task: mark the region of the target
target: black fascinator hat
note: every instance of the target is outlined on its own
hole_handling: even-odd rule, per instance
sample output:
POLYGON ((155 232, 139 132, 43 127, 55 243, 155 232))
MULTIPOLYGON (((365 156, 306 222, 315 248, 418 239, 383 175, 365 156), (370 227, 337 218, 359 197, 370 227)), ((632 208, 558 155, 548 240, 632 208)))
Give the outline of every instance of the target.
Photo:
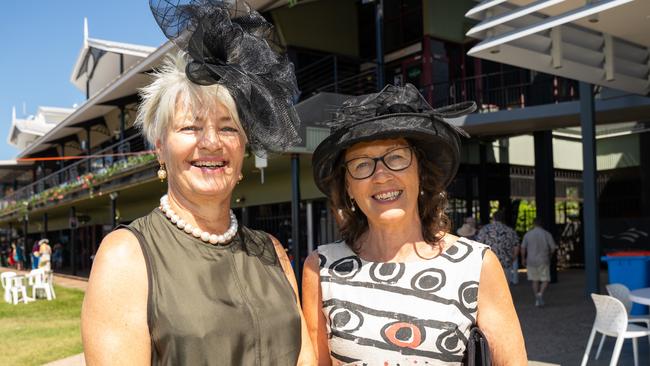
POLYGON ((459 135, 470 137, 465 131, 449 123, 444 119, 459 117, 473 112, 476 108, 475 102, 466 102, 435 109, 430 106, 416 88, 409 83, 402 87, 386 86, 381 92, 354 97, 345 101, 332 120, 327 123, 331 129, 331 134, 318 145, 312 157, 313 176, 317 186, 325 195, 330 196, 330 188, 325 182, 338 167, 341 154, 348 148, 357 143, 382 139, 405 138, 425 154, 427 160, 440 169, 443 174, 443 188, 449 184, 457 172, 460 158, 460 142, 459 135))
POLYGON ((272 25, 242 0, 149 0, 150 7, 157 22, 168 39, 187 53, 190 59, 185 71, 189 80, 200 85, 220 84, 227 88, 235 100, 242 124, 247 134, 250 146, 258 156, 263 156, 265 150, 281 151, 300 142, 298 132, 299 118, 292 105, 299 95, 293 67, 276 40, 272 25))

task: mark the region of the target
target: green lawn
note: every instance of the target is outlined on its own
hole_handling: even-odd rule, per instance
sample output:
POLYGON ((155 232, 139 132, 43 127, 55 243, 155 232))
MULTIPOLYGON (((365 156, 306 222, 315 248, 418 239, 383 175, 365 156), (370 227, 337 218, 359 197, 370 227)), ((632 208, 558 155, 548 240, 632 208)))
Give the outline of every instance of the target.
POLYGON ((0 360, 1 365, 39 365, 83 352, 80 331, 80 318, 81 306, 84 294, 82 291, 59 287, 55 287, 57 298, 51 301, 42 299, 26 304, 11 305, 0 300, 0 349, 2 353, 0 360))

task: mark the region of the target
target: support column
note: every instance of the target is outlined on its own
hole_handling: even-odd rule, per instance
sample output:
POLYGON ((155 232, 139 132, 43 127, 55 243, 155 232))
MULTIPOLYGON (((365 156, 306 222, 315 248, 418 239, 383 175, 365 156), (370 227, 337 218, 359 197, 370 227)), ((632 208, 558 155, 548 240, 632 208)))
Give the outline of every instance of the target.
POLYGON ((382 90, 385 84, 384 77, 384 61, 383 38, 383 0, 375 0, 375 22, 376 42, 377 82, 377 89, 382 90))
POLYGON ((43 216, 43 238, 47 238, 48 236, 48 213, 44 213, 43 216))
MULTIPOLYGON (((59 179, 60 183, 62 183, 66 182, 65 176, 64 172, 61 171, 65 166, 65 162, 63 159, 58 161, 58 165, 59 169, 61 172, 59 174, 59 179)), ((59 146, 61 150, 60 155, 61 157, 65 156, 65 145, 62 143, 60 143, 59 146)), ((75 177, 70 177, 73 178, 75 177)))
POLYGON ((249 226, 249 213, 247 207, 242 207, 241 210, 241 224, 244 226, 249 226))
POLYGON ((473 216, 473 198, 474 193, 473 188, 473 176, 471 173, 470 169, 466 169, 464 176, 465 178, 465 208, 466 212, 465 217, 473 216))
POLYGON ((120 129, 119 136, 120 142, 124 141, 125 137, 125 136, 126 114, 124 106, 120 106, 120 129))
MULTIPOLYGON (((541 218, 543 228, 550 232, 557 242, 557 232, 555 222, 555 184, 553 160, 553 151, 552 130, 546 131, 538 131, 534 132, 535 179, 535 188, 536 210, 537 217, 541 218)), ((551 261, 550 272, 552 284, 557 281, 556 256, 554 255, 551 261)))
POLYGON ((593 91, 592 84, 580 82, 580 116, 582 135, 583 165, 583 214, 584 248, 586 283, 585 289, 587 297, 591 293, 600 293, 599 271, 600 267, 599 256, 600 248, 598 227, 599 227, 598 213, 597 188, 596 144, 595 135, 595 113, 593 91))
POLYGON ((292 200, 291 205, 292 227, 292 239, 294 263, 294 270, 299 290, 301 287, 301 281, 302 273, 301 269, 300 250, 300 183, 299 185, 300 169, 299 165, 300 161, 300 157, 299 154, 292 154, 291 162, 292 180, 292 200))
MULTIPOLYGON (((646 132, 639 135, 640 141, 640 155, 641 189, 641 214, 645 217, 650 217, 650 132, 646 132)), ((645 127, 650 129, 650 122, 646 122, 645 127)))
POLYGON ((23 249, 23 256, 24 260, 23 261, 24 269, 28 269, 31 268, 31 248, 28 244, 28 234, 29 220, 29 216, 27 212, 23 218, 23 241, 22 245, 23 249))
POLYGON ((113 192, 109 195, 110 201, 111 223, 112 228, 115 228, 118 224, 117 210, 117 206, 118 192, 113 192))
POLYGON ((70 239, 70 257, 71 271, 72 275, 76 275, 77 266, 76 265, 76 232, 77 226, 76 209, 73 205, 70 209, 69 217, 70 239))
MULTIPOLYGON (((90 156, 91 154, 91 127, 87 126, 89 127, 85 127, 86 133, 86 155, 90 156)), ((91 172, 92 167, 91 160, 92 159, 87 159, 86 166, 87 172, 91 172)))
POLYGON ((489 223, 490 217, 490 206, 488 194, 488 184, 487 161, 487 143, 479 143, 479 147, 479 198, 480 220, 481 225, 485 225, 489 223))
POLYGON ((306 211, 307 233, 307 254, 309 255, 314 249, 314 244, 313 221, 313 203, 309 200, 306 205, 306 211))

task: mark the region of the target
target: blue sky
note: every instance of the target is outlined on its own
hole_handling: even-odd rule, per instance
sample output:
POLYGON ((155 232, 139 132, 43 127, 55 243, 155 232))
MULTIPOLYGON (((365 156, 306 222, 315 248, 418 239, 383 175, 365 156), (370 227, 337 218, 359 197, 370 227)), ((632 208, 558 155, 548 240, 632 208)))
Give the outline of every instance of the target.
POLYGON ((0 160, 15 158, 18 151, 6 143, 8 131, 11 125, 11 107, 16 106, 18 119, 33 114, 39 106, 70 107, 74 104, 82 104, 86 97, 68 81, 83 41, 83 18, 88 17, 90 38, 95 38, 157 47, 166 40, 150 13, 147 0, 3 0, 0 4, 0 32, 2 39, 0 57, 0 160), (23 115, 23 102, 26 107, 23 115))

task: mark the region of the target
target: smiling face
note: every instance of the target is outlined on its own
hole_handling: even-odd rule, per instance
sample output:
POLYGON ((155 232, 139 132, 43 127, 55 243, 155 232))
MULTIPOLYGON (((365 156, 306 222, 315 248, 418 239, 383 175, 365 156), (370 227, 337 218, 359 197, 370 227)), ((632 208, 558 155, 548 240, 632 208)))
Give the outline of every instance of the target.
MULTIPOLYGON (((358 207, 366 216, 370 224, 392 224, 399 220, 414 220, 419 217, 418 212, 419 178, 417 157, 408 149, 409 145, 405 139, 389 139, 358 143, 347 149, 344 159, 348 170, 345 176, 348 195, 354 199, 358 207), (357 162, 364 161, 359 158, 378 158, 382 157, 390 166, 403 168, 399 170, 390 170, 382 161, 376 161, 376 166, 373 174, 365 179, 355 179, 353 176, 358 169, 366 169, 364 165, 359 166, 357 162), (404 159, 411 158, 410 165, 404 169, 400 162, 404 159)), ((369 163, 370 159, 364 162, 369 163)))
POLYGON ((199 203, 208 196, 229 199, 233 189, 238 182, 243 162, 246 140, 240 126, 236 123, 227 107, 223 103, 215 102, 204 104, 199 108, 193 108, 179 98, 173 118, 162 138, 156 144, 160 161, 166 165, 170 193, 199 203))

